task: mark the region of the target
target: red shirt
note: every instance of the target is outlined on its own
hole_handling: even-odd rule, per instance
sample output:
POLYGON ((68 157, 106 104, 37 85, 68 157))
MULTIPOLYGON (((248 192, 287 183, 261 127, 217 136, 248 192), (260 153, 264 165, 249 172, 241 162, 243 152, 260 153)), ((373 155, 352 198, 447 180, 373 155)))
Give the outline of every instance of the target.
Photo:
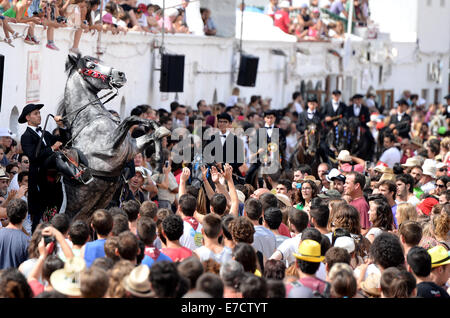
POLYGON ((278 27, 283 31, 286 33, 289 33, 289 26, 290 24, 289 13, 283 10, 278 10, 274 15, 274 25, 278 27))
POLYGON ((360 220, 361 228, 365 229, 369 229, 370 228, 370 224, 368 212, 369 210, 369 206, 367 202, 364 197, 361 197, 357 199, 350 202, 350 205, 354 206, 358 211, 360 216, 360 220))
POLYGON ((281 235, 286 236, 290 238, 291 236, 288 226, 287 226, 283 223, 281 223, 279 228, 278 229, 278 230, 280 234, 281 235))
POLYGON ((185 247, 182 247, 178 248, 165 248, 161 249, 161 252, 171 258, 173 262, 179 262, 186 258, 190 257, 193 254, 191 250, 185 247))

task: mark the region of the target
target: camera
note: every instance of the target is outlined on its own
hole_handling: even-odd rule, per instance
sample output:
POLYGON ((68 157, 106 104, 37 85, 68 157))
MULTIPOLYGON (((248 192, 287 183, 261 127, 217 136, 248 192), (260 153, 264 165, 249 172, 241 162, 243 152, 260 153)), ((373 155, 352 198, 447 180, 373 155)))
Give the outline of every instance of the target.
POLYGON ((67 23, 67 18, 63 16, 58 16, 56 19, 57 22, 60 23, 67 23))

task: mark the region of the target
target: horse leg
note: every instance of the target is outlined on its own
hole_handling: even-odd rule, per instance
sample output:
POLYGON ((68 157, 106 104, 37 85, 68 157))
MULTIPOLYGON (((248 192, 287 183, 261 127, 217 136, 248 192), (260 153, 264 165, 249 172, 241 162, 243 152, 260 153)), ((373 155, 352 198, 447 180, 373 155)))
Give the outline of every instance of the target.
POLYGON ((124 141, 131 127, 135 125, 141 125, 148 126, 150 122, 146 119, 141 118, 137 116, 131 116, 126 118, 121 122, 121 123, 111 134, 111 138, 113 145, 113 149, 117 149, 124 141))
POLYGON ((162 161, 161 163, 162 155, 162 139, 170 135, 170 131, 162 125, 156 129, 153 133, 149 135, 147 134, 140 137, 136 138, 136 143, 138 151, 141 152, 149 145, 154 141, 155 149, 155 160, 157 163, 156 167, 156 171, 162 172, 162 161))

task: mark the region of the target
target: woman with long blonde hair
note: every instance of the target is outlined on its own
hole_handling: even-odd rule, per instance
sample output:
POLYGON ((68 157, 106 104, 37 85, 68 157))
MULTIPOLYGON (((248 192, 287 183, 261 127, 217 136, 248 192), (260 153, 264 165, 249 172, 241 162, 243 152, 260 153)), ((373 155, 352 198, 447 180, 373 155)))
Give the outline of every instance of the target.
POLYGON ((400 224, 408 220, 415 221, 417 220, 417 213, 416 209, 412 204, 408 203, 401 203, 397 205, 396 216, 399 228, 400 224))

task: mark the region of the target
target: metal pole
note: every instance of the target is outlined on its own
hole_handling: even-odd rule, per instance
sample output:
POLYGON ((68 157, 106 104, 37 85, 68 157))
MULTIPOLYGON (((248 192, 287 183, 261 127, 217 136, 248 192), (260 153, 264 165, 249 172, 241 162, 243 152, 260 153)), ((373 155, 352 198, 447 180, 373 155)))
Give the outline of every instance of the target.
POLYGON ((245 9, 244 4, 245 6, 244 1, 245 0, 242 0, 241 5, 241 23, 240 42, 240 46, 239 51, 242 56, 242 45, 243 29, 243 23, 244 7, 245 9))
POLYGON ((162 42, 160 48, 160 54, 162 55, 164 51, 164 46, 165 28, 165 0, 163 0, 162 18, 163 19, 162 28, 162 42))
POLYGON ((354 9, 354 5, 352 0, 350 0, 350 4, 349 15, 347 20, 348 20, 347 28, 347 32, 348 34, 352 33, 353 14, 354 9))
POLYGON ((103 6, 104 0, 101 0, 100 3, 100 21, 101 29, 99 32, 97 42, 97 56, 100 60, 100 58, 103 53, 101 50, 101 38, 103 30, 103 22, 102 18, 103 14, 103 6))

